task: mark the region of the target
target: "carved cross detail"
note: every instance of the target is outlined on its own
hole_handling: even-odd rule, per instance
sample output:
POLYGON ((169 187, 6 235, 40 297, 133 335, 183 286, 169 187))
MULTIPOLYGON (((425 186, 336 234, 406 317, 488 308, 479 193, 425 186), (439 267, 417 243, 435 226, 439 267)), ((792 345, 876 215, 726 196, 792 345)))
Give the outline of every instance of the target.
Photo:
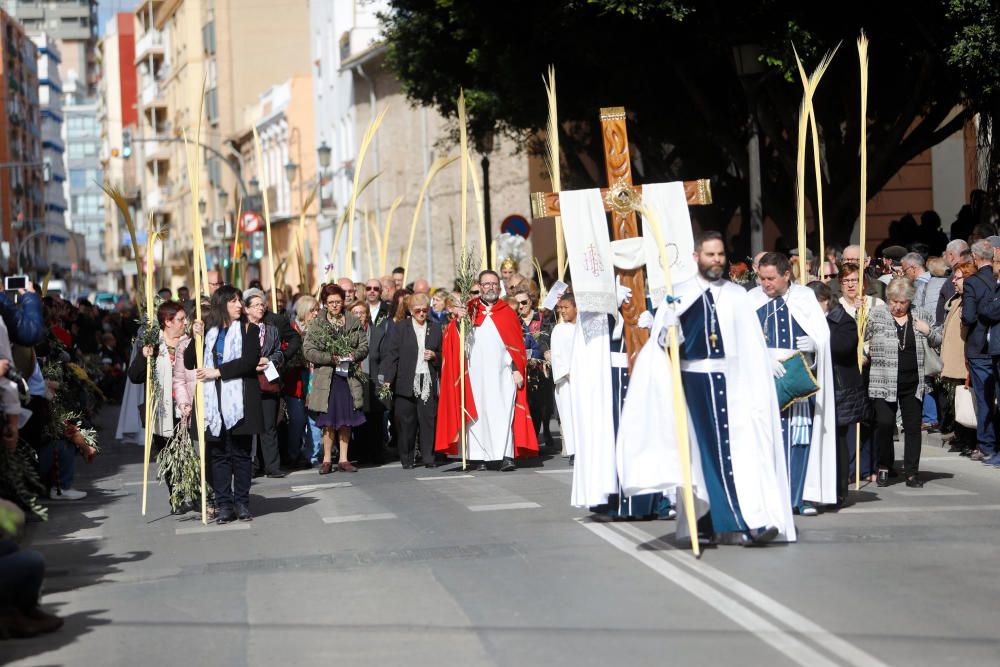
MULTIPOLYGON (((612 240, 638 237, 637 215, 631 207, 631 200, 641 195, 641 186, 633 185, 626 126, 625 111, 623 107, 601 108, 600 117, 603 141, 606 173, 609 187, 601 190, 606 210, 611 214, 612 240)), ((620 277, 621 284, 631 289, 633 296, 629 303, 623 304, 621 311, 624 321, 624 335, 630 370, 636 356, 648 338, 648 332, 636 325, 638 318, 645 309, 645 279, 641 268, 628 271, 615 268, 616 275, 620 277)), ((532 214, 535 219, 560 215, 559 192, 546 193, 538 192, 531 195, 532 214)), ((688 205, 706 205, 711 203, 710 183, 706 178, 694 181, 684 181, 684 188, 688 205)))

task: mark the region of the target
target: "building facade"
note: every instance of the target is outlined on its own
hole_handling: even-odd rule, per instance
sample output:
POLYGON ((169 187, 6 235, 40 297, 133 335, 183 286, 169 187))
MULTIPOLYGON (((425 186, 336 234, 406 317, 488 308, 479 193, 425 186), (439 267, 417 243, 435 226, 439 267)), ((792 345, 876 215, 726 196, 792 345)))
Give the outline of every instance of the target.
POLYGON ((95 90, 98 72, 96 51, 98 20, 98 0, 4 0, 7 11, 21 23, 28 34, 47 34, 58 41, 62 59, 59 64, 60 74, 63 80, 68 80, 71 72, 75 73, 85 97, 91 96, 95 90))
POLYGON ((5 112, 0 115, 0 230, 2 234, 4 267, 6 271, 29 271, 34 275, 48 264, 45 258, 47 246, 45 235, 45 184, 43 176, 41 124, 38 90, 38 51, 17 21, 4 12, 0 12, 0 92, 4 100, 5 112))
POLYGON ((76 278, 80 291, 111 290, 116 286, 106 276, 107 267, 104 257, 104 234, 106 197, 101 188, 104 179, 100 155, 101 140, 97 101, 84 94, 83 85, 77 80, 72 78, 64 84, 63 108, 64 120, 64 144, 66 148, 68 178, 65 184, 66 196, 69 202, 68 229, 83 236, 85 244, 85 253, 89 269, 87 273, 76 278))
POLYGON ((229 253, 239 200, 249 200, 249 187, 240 149, 234 142, 246 128, 245 109, 257 105, 263 92, 293 77, 309 74, 307 0, 257 4, 250 12, 237 0, 150 0, 137 6, 136 58, 139 94, 139 146, 144 167, 141 182, 143 218, 152 213, 170 232, 164 252, 171 286, 177 286, 191 280, 192 216, 198 215, 203 228, 210 270, 218 270, 229 253), (183 137, 200 145, 202 169, 199 175, 200 202, 192 202, 183 137), (201 135, 197 136, 199 110, 202 114, 201 135), (279 44, 282 48, 265 48, 261 44, 279 44))
MULTIPOLYGON (((417 197, 429 167, 438 157, 459 155, 459 146, 451 139, 454 126, 433 109, 411 106, 394 75, 384 67, 385 46, 380 42, 377 14, 388 9, 386 1, 338 0, 311 3, 310 18, 317 142, 332 149, 331 165, 324 173, 323 207, 319 220, 320 267, 331 262, 337 275, 346 271, 348 247, 352 255, 351 274, 356 280, 381 271, 383 261, 387 271, 404 262, 417 197), (385 258, 373 257, 371 271, 368 266, 367 224, 361 219, 351 240, 342 232, 338 250, 333 249, 337 221, 348 202, 353 184, 354 166, 360 140, 375 115, 386 107, 390 108, 366 156, 361 181, 381 173, 358 201, 357 211, 369 210, 379 234, 389 234, 385 258), (403 198, 386 231, 389 208, 398 196, 403 198)), ((433 284, 450 287, 456 261, 461 253, 460 170, 457 162, 442 170, 429 187, 415 230, 410 269, 411 277, 427 277, 433 284)), ((480 189, 489 176, 489 238, 495 238, 504 219, 512 215, 530 216, 529 195, 532 172, 540 172, 537 164, 509 140, 482 136, 472 154, 480 189)), ((478 253, 479 223, 470 180, 468 200, 467 245, 478 253)), ((540 255, 551 254, 537 243, 540 255)))
MULTIPOLYGON (((100 154, 104 183, 120 189, 135 209, 138 202, 138 161, 134 156, 134 138, 137 134, 138 126, 134 15, 124 12, 115 15, 108 20, 98 47, 101 66, 98 89, 98 120, 100 127, 100 154)), ((135 274, 130 239, 117 207, 107 200, 104 210, 104 244, 103 253, 109 280, 120 290, 125 289, 124 270, 135 274)))

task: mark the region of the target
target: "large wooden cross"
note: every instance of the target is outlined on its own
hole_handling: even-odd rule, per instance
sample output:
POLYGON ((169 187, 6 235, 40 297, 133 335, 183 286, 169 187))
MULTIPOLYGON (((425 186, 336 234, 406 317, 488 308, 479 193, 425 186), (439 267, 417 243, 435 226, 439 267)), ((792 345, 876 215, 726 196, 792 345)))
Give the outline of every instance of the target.
MULTIPOLYGON (((638 237, 638 228, 635 211, 630 207, 630 202, 641 194, 642 186, 633 185, 626 128, 626 115, 623 107, 610 107, 600 109, 600 114, 606 171, 609 187, 601 190, 606 209, 612 216, 612 240, 638 237)), ((642 268, 631 270, 620 270, 616 266, 615 271, 622 284, 632 290, 633 298, 622 306, 621 312, 624 320, 624 335, 630 370, 636 356, 648 338, 648 331, 637 326, 637 320, 645 309, 645 282, 642 268)), ((537 193, 531 195, 532 214, 535 219, 560 215, 559 192, 537 193)), ((688 205, 704 205, 711 204, 710 182, 706 179, 683 182, 688 205)))

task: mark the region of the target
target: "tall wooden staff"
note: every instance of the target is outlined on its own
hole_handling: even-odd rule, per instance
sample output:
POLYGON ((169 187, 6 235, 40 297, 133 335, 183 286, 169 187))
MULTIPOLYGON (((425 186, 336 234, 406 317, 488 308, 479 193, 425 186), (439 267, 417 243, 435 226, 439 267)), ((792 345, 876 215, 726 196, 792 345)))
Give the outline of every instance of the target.
MULTIPOLYGON (((461 169, 461 187, 460 200, 461 252, 463 257, 467 251, 467 196, 469 157, 465 101, 464 96, 464 90, 460 89, 458 104, 458 115, 460 127, 461 169)), ((465 418, 466 410, 464 385, 466 369, 465 342, 466 332, 465 317, 460 319, 459 331, 460 335, 460 401, 461 427, 460 431, 461 441, 462 465, 464 471, 467 467, 467 431, 465 427, 465 418)))
MULTIPOLYGON (((561 169, 557 109, 556 84, 554 66, 550 65, 548 71, 548 78, 543 77, 546 90, 548 105, 548 116, 545 158, 549 172, 553 192, 561 192, 561 169)), ((563 280, 567 263, 564 233, 560 216, 556 215, 554 219, 556 241, 557 263, 557 273, 559 281, 563 280)))
POLYGON ((261 144, 256 125, 253 125, 252 130, 254 139, 258 173, 261 183, 264 213, 268 260, 268 265, 272 273, 271 288, 271 311, 277 313, 277 303, 276 294, 278 287, 276 283, 277 275, 273 252, 270 217, 269 212, 268 189, 269 189, 267 171, 264 167, 261 144))
MULTIPOLYGON (((186 134, 184 136, 192 211, 191 219, 193 251, 194 256, 195 320, 203 321, 201 304, 202 288, 207 286, 207 271, 203 272, 206 266, 202 227, 198 203, 200 196, 200 152, 196 142, 200 139, 201 120, 203 113, 199 110, 194 146, 189 145, 186 134)), ((203 524, 207 524, 207 499, 206 466, 207 461, 205 435, 204 392, 202 382, 198 381, 195 385, 194 414, 198 438, 200 462, 201 515, 203 524)), ((204 335, 194 336, 196 359, 196 368, 201 369, 204 364, 204 335)))
MULTIPOLYGON (((155 404, 157 399, 152 384, 152 368, 155 357, 146 358, 145 409, 144 454, 141 515, 146 516, 148 479, 155 414, 157 408, 155 404)), ((153 327, 156 321, 153 296, 154 274, 154 246, 157 236, 152 227, 153 221, 150 215, 145 257, 145 295, 146 327, 153 327)))
POLYGON ((799 254, 799 283, 805 285, 808 281, 807 270, 807 250, 805 226, 805 152, 808 139, 807 134, 811 120, 813 128, 812 135, 814 147, 814 162, 816 173, 818 215, 817 224, 820 235, 820 253, 824 252, 823 248, 822 177, 820 169, 818 135, 813 108, 813 97, 824 74, 839 47, 839 45, 831 51, 826 53, 812 75, 807 76, 796 51, 795 56, 804 90, 798 126, 797 175, 796 197, 797 201, 797 239, 799 254))
MULTIPOLYGON (((687 417, 687 408, 682 381, 680 363, 678 325, 668 326, 668 345, 665 350, 671 369, 671 376, 674 390, 672 408, 675 424, 675 436, 677 440, 684 485, 682 491, 685 508, 685 515, 688 526, 693 554, 699 559, 701 554, 698 539, 697 520, 694 502, 690 444, 687 417)), ((637 202, 636 208, 649 222, 659 250, 660 262, 663 269, 667 295, 673 294, 673 287, 671 269, 671 261, 667 255, 665 242, 660 224, 651 210, 637 202)), ((669 299, 663 306, 676 311, 676 302, 669 299)))
MULTIPOLYGON (((868 40, 863 31, 857 41, 860 70, 860 175, 859 190, 860 194, 859 217, 859 244, 860 248, 859 285, 862 296, 861 306, 857 310, 858 347, 857 354, 859 371, 863 371, 864 349, 864 338, 868 314, 867 309, 868 300, 864 294, 864 281, 866 262, 866 225, 867 203, 867 109, 868 87, 868 40)), ((856 425, 855 477, 856 489, 860 489, 860 454, 861 426, 860 420, 856 425)))

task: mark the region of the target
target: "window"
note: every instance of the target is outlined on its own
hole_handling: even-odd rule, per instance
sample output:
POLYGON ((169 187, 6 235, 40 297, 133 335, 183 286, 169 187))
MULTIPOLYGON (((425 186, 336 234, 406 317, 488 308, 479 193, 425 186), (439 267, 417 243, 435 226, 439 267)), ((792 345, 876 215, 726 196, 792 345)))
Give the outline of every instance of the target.
POLYGON ((100 171, 96 169, 91 168, 89 169, 71 169, 69 173, 70 177, 70 186, 72 190, 77 190, 90 188, 95 186, 95 183, 100 183, 102 175, 100 171))
POLYGON ((205 105, 206 117, 210 123, 214 124, 218 122, 219 110, 217 89, 214 88, 206 92, 205 105))
POLYGON ((72 159, 79 159, 91 157, 96 157, 98 154, 98 143, 89 141, 74 141, 69 143, 68 150, 69 157, 72 159))
POLYGON ((98 215, 102 214, 104 210, 103 195, 99 194, 81 194, 79 195, 72 195, 71 200, 71 211, 73 214, 86 215, 98 215))
POLYGON ((67 117, 66 121, 67 125, 67 135, 71 138, 77 137, 96 136, 98 133, 98 128, 96 118, 92 116, 82 116, 75 115, 67 117))

